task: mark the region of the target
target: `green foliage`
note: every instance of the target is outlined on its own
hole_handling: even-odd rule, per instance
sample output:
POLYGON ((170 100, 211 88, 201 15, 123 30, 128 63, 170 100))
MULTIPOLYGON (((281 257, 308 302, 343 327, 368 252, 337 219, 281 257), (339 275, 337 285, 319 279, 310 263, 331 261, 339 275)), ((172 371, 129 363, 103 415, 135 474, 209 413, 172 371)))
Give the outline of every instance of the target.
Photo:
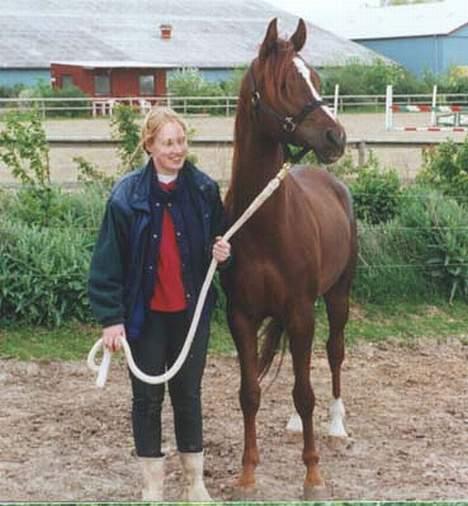
POLYGON ((119 104, 114 109, 114 114, 111 121, 112 133, 112 137, 120 141, 118 152, 120 160, 120 165, 115 175, 111 176, 107 175, 99 167, 80 156, 72 159, 77 165, 78 177, 78 181, 93 185, 97 185, 105 189, 109 189, 121 175, 131 170, 136 166, 141 166, 144 162, 144 152, 140 143, 140 127, 137 122, 138 118, 138 112, 133 108, 127 105, 119 104))
POLYGON ((468 210, 460 205, 453 199, 448 198, 436 191, 417 187, 419 194, 415 194, 415 190, 408 190, 400 212, 400 223, 407 228, 405 232, 407 236, 413 258, 417 259, 426 266, 425 271, 448 296, 450 304, 457 295, 468 300, 468 210))
POLYGON ((358 229, 359 255, 359 261, 353 286, 353 298, 362 303, 384 304, 398 300, 425 301, 430 300, 438 293, 432 280, 425 275, 418 258, 414 253, 415 246, 411 235, 402 230, 401 225, 397 219, 390 222, 376 224, 360 223, 358 229))
POLYGON ((77 180, 88 185, 99 185, 105 188, 110 189, 115 182, 116 176, 108 176, 100 169, 94 164, 81 156, 73 157, 73 162, 77 163, 77 180))
POLYGON ((356 180, 350 186, 353 197, 355 213, 358 219, 371 224, 376 224, 389 221, 394 218, 397 213, 400 200, 400 181, 397 173, 393 170, 388 170, 382 171, 375 157, 371 155, 366 165, 359 170, 356 180))
POLYGON ((226 110, 223 106, 224 102, 222 99, 216 100, 196 99, 190 100, 189 105, 185 105, 178 97, 221 97, 226 94, 219 83, 208 82, 200 73, 198 69, 192 68, 185 68, 187 69, 179 70, 170 75, 168 83, 168 91, 171 95, 171 106, 177 111, 184 114, 199 114, 203 113, 212 114, 221 114, 226 110))
POLYGON ((138 113, 135 109, 127 105, 119 104, 114 109, 114 113, 111 121, 112 137, 119 140, 120 144, 118 149, 121 165, 120 173, 124 173, 133 167, 142 165, 144 157, 144 152, 140 143, 140 127, 137 123, 138 113))
POLYGON ((58 88, 52 87, 47 81, 40 80, 34 88, 24 90, 30 97, 41 98, 61 98, 64 100, 58 100, 48 104, 45 114, 48 117, 67 117, 67 118, 88 116, 89 112, 89 103, 85 93, 75 86, 66 86, 62 88, 58 88), (65 100, 68 98, 83 98, 83 100, 65 100))
POLYGON ((453 197, 466 206, 468 205, 468 136, 462 145, 458 145, 452 140, 448 140, 432 148, 428 149, 423 152, 423 158, 424 162, 423 169, 417 177, 418 181, 429 184, 445 194, 453 197))
POLYGON ((231 74, 229 79, 224 81, 220 83, 221 88, 226 96, 230 96, 237 97, 239 94, 242 81, 247 70, 246 65, 241 67, 235 68, 231 74))
POLYGON ((397 65, 388 64, 378 58, 371 66, 352 60, 346 65, 342 67, 321 69, 320 73, 322 82, 322 95, 330 95, 334 93, 335 84, 340 84, 340 95, 356 95, 385 94, 386 85, 392 84, 395 94, 401 94, 432 93, 433 86, 437 84, 439 93, 468 93, 468 77, 462 74, 455 67, 451 68, 444 74, 434 74, 427 71, 420 77, 397 65))
POLYGON ((2 240, 0 244, 0 318, 47 325, 60 325, 64 320, 74 318, 81 320, 89 318, 89 313, 86 289, 86 279, 93 242, 91 235, 82 232, 83 230, 71 227, 61 229, 33 226, 1 218, 0 225, 2 240))
POLYGON ((24 88, 25 86, 22 84, 17 84, 10 86, 4 85, 0 85, 0 98, 13 98, 18 97, 20 93, 24 88))
POLYGON ((391 84, 395 86, 405 79, 406 74, 402 67, 388 64, 380 59, 376 59, 372 65, 367 65, 355 60, 351 60, 348 64, 342 67, 326 69, 321 72, 322 78, 322 94, 333 94, 335 84, 339 83, 340 87, 340 94, 345 95, 374 94, 381 94, 385 93, 386 85, 391 84))
POLYGON ((0 133, 0 159, 11 171, 14 177, 22 183, 37 188, 44 188, 50 184, 49 149, 44 128, 40 117, 37 111, 24 113, 18 112, 11 112, 6 115, 5 128, 0 133))

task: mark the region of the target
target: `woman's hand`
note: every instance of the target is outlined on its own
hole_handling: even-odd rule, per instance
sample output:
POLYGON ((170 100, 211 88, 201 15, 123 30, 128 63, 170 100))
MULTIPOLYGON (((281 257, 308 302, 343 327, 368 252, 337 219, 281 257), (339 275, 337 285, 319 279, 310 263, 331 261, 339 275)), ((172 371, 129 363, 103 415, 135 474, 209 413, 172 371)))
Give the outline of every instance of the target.
POLYGON ((120 341, 120 337, 126 339, 126 335, 125 328, 123 324, 117 324, 104 328, 102 334, 102 338, 104 346, 111 352, 119 351, 122 346, 120 341))
POLYGON ((231 247, 230 243, 225 240, 220 236, 215 237, 215 243, 213 247, 212 254, 214 259, 219 263, 226 261, 230 257, 231 251, 231 247))

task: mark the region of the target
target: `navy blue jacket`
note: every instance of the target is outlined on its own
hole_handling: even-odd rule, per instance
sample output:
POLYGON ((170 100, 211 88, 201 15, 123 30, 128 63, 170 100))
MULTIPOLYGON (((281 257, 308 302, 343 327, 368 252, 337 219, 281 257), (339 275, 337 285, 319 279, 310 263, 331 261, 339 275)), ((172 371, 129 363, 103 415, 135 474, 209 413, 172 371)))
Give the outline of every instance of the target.
MULTIPOLYGON (((104 327, 121 323, 125 324, 128 340, 135 339, 140 336, 154 288, 161 233, 163 211, 167 208, 173 219, 182 260, 182 272, 189 317, 193 316, 197 299, 211 259, 211 250, 214 237, 223 233, 224 217, 222 204, 217 183, 190 163, 186 161, 178 176, 174 192, 164 192, 159 186, 151 158, 146 166, 128 174, 115 184, 107 203, 105 213, 92 258, 88 286, 89 299, 96 318, 104 327)), ((197 332, 208 332, 210 314, 215 302, 215 293, 212 287, 207 298, 197 332)))

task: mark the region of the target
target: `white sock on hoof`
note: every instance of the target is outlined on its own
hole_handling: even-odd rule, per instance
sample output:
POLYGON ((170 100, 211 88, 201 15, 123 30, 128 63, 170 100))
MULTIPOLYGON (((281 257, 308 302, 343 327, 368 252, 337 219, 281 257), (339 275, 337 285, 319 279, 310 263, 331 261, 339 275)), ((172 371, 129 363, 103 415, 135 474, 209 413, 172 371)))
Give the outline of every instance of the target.
POLYGON ((302 421, 300 417, 297 413, 294 413, 290 418, 287 424, 286 429, 288 431, 294 433, 302 433, 303 431, 302 421))
POLYGON ((329 409, 330 417, 329 436, 341 438, 347 438, 348 436, 345 430, 344 425, 345 410, 343 402, 340 398, 333 400, 329 409))

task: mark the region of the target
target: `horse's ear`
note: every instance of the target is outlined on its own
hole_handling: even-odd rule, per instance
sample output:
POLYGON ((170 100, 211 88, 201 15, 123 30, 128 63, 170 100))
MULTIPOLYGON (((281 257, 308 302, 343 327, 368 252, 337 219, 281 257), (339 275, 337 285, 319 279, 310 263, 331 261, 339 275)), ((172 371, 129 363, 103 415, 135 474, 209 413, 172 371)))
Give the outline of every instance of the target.
POLYGON ((259 54, 259 58, 263 60, 266 58, 273 48, 278 38, 277 23, 277 18, 274 18, 269 24, 266 33, 265 37, 260 48, 259 54))
POLYGON ((293 45, 296 52, 299 52, 303 47, 305 43, 306 39, 306 26, 304 20, 300 17, 295 33, 291 36, 290 41, 293 45))

